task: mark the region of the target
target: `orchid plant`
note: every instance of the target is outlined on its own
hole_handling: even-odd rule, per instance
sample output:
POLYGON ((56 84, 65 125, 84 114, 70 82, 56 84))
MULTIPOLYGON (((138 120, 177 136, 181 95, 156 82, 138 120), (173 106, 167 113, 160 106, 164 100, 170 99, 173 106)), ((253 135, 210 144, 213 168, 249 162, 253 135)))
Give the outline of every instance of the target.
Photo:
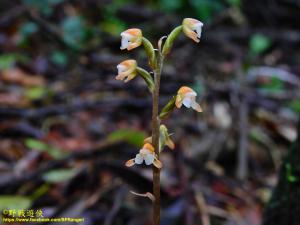
POLYGON ((149 72, 138 66, 137 61, 132 59, 126 60, 117 65, 118 73, 115 79, 127 82, 139 75, 144 79, 152 95, 152 135, 144 140, 144 144, 135 157, 127 161, 125 164, 128 167, 145 163, 145 165, 153 167, 153 193, 148 192, 144 194, 133 193, 139 196, 149 197, 153 202, 153 225, 160 225, 160 172, 163 166, 162 162, 159 160, 160 154, 167 145, 171 149, 175 148, 174 142, 171 139, 167 127, 161 122, 168 117, 175 108, 181 108, 183 104, 186 108, 191 108, 198 112, 202 111, 201 107, 196 101, 197 93, 191 88, 186 86, 180 87, 177 93, 166 105, 159 114, 159 97, 160 81, 164 59, 169 53, 175 40, 182 32, 188 37, 198 43, 200 40, 203 23, 195 19, 189 18, 185 18, 180 26, 176 27, 170 34, 159 39, 157 49, 155 49, 149 40, 144 37, 141 30, 136 28, 129 29, 121 33, 121 51, 126 49, 129 51, 143 45, 148 57, 149 62, 152 72, 149 72))

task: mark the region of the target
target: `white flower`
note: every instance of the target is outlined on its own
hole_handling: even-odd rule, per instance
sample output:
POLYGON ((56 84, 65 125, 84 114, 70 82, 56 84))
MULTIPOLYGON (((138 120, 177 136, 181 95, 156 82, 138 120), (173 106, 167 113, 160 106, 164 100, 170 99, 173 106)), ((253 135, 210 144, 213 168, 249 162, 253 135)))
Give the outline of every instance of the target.
POLYGON ((150 151, 146 149, 141 149, 139 153, 136 156, 134 160, 135 164, 142 164, 144 160, 145 162, 146 165, 150 165, 153 164, 155 158, 153 152, 150 151))
POLYGON ((192 89, 188 87, 184 86, 178 90, 178 91, 175 104, 177 108, 181 108, 182 104, 186 107, 188 108, 192 108, 198 112, 202 112, 202 110, 200 106, 196 101, 196 99, 197 93, 192 89))
POLYGON ((133 29, 129 29, 121 33, 121 45, 120 49, 123 50, 125 49, 130 50, 140 46, 142 43, 142 32, 141 30, 136 28, 131 28, 133 29))
POLYGON ((200 41, 202 30, 203 23, 195 19, 191 18, 185 18, 182 23, 183 27, 183 31, 185 35, 192 39, 196 42, 198 43, 200 41))
POLYGON ((146 143, 142 148, 136 156, 135 158, 131 159, 126 162, 126 166, 129 167, 133 166, 135 164, 142 164, 144 161, 146 165, 151 165, 152 163, 155 167, 159 168, 163 167, 162 166, 161 162, 157 159, 153 146, 149 143, 146 143))
POLYGON ((127 82, 133 79, 137 74, 137 69, 136 71, 137 65, 137 64, 136 60, 126 60, 117 65, 118 73, 118 74, 115 78, 118 80, 124 80, 125 78, 125 82, 127 82))

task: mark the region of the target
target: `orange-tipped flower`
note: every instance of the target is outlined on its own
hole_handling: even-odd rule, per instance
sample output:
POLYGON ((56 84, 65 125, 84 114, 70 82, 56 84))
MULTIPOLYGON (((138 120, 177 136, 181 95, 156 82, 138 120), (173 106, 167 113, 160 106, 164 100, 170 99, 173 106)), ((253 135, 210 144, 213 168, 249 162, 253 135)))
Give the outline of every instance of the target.
POLYGON ((118 74, 115 78, 118 80, 124 80, 125 78, 125 82, 127 82, 133 79, 137 74, 137 64, 136 60, 126 60, 117 65, 118 73, 118 74))
POLYGON ((202 112, 202 110, 200 106, 196 101, 196 99, 197 93, 192 89, 188 87, 184 86, 179 89, 176 97, 176 101, 175 104, 177 108, 181 108, 182 104, 186 107, 189 108, 191 107, 198 112, 202 112))
POLYGON ((129 167, 133 166, 135 164, 142 164, 144 161, 146 165, 151 165, 152 163, 155 167, 160 168, 162 167, 162 164, 157 158, 154 151, 154 147, 149 143, 146 143, 142 148, 139 152, 134 159, 131 159, 126 162, 126 166, 129 167))
POLYGON ((125 49, 130 50, 140 46, 142 43, 142 32, 141 30, 136 28, 131 28, 133 29, 129 29, 121 33, 121 45, 120 49, 123 50, 125 49))
POLYGON ((198 43, 200 41, 202 29, 203 23, 195 19, 191 18, 185 18, 182 23, 183 27, 183 31, 186 36, 192 39, 196 42, 198 43))

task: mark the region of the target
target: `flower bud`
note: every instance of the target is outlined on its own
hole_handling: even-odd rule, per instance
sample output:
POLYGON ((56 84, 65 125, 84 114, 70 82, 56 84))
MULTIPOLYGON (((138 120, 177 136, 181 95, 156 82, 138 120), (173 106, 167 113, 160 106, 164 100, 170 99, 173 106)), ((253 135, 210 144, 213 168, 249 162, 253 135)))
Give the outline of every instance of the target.
MULTIPOLYGON (((160 133, 159 142, 159 152, 161 152, 164 148, 166 146, 173 150, 175 148, 175 144, 174 143, 170 137, 171 136, 168 132, 168 130, 166 126, 162 124, 161 124, 159 129, 160 133)), ((151 136, 144 139, 144 144, 151 144, 152 146, 152 136, 151 136)))
POLYGON ((160 124, 160 149, 163 150, 164 146, 168 146, 169 148, 173 150, 175 148, 175 144, 174 143, 170 137, 170 135, 166 126, 162 124, 161 126, 160 124))

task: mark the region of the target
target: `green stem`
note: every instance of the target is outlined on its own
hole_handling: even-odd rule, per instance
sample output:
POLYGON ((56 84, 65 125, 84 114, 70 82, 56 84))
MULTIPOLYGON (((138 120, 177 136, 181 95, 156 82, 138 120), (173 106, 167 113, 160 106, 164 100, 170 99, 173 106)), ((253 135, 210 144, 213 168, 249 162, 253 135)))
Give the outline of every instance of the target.
MULTIPOLYGON (((163 56, 161 52, 158 52, 157 59, 157 66, 155 70, 154 71, 154 84, 153 99, 152 120, 152 143, 158 158, 160 153, 159 150, 159 132, 160 120, 158 116, 159 100, 160 79, 162 70, 163 62, 163 56)), ((153 204, 153 225, 159 225, 160 223, 160 169, 153 167, 153 194, 155 198, 155 200, 153 204)))

